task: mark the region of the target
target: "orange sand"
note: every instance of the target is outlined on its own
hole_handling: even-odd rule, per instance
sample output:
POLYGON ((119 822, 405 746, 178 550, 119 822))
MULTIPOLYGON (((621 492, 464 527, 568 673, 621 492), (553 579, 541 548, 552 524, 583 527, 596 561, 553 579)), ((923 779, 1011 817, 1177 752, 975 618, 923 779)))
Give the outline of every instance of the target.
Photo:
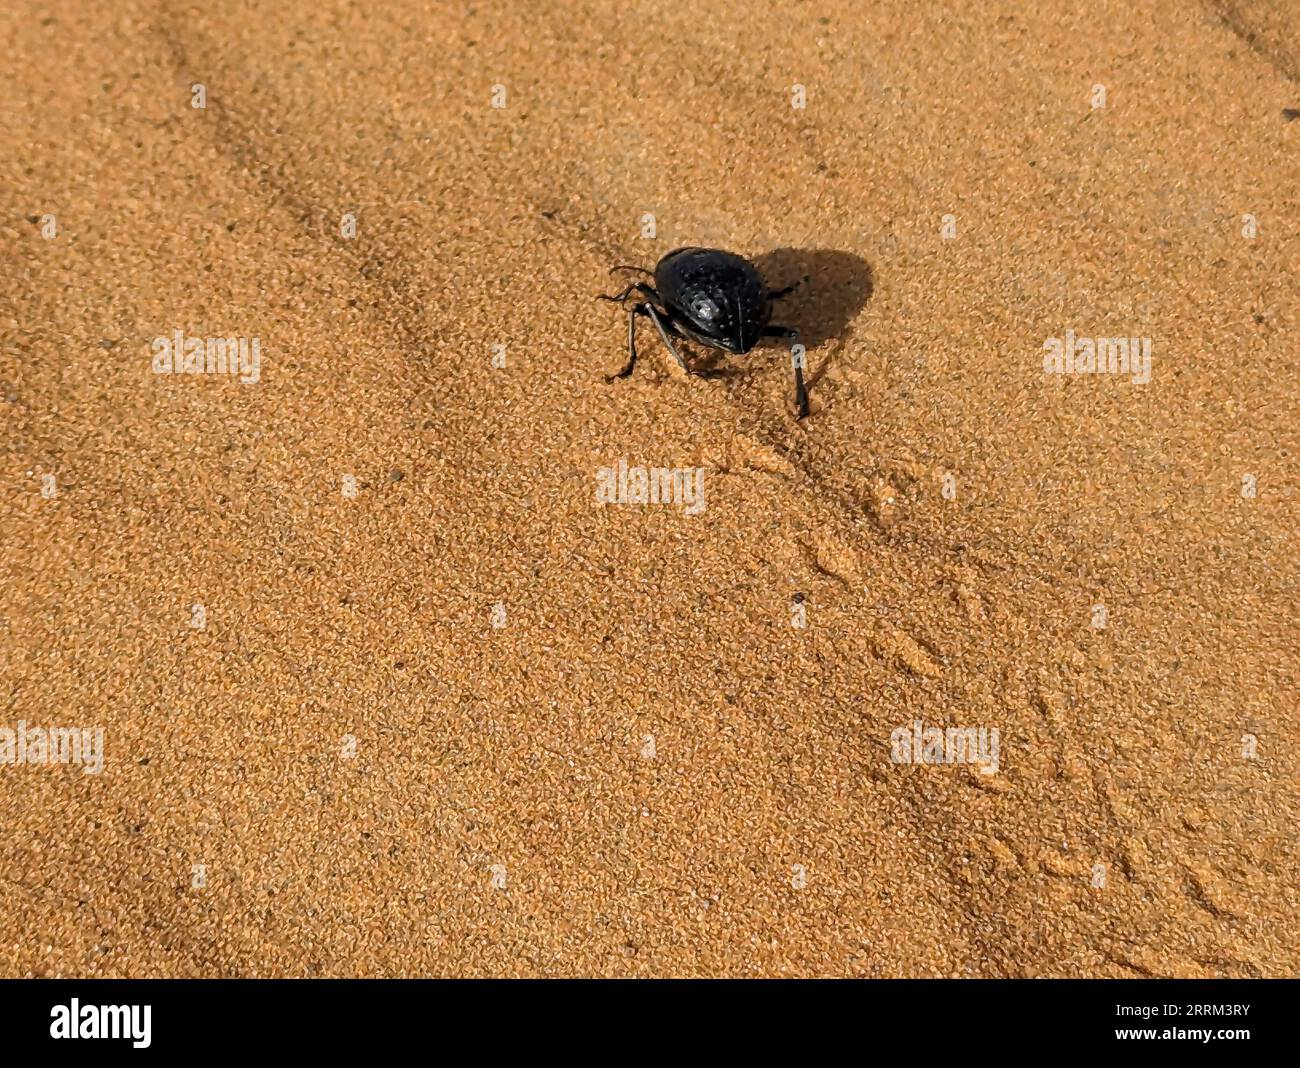
POLYGON ((183 4, 117 0, 64 6, 21 3, 4 18, 0 195, 0 483, 0 724, 103 727, 105 769, 0 764, 0 975, 454 975, 1273 976, 1298 974, 1297 359, 1300 169, 1300 50, 1285 0, 1132 3, 574 2, 183 4), (624 318, 592 295, 613 289, 609 264, 653 261, 679 244, 719 245, 754 257, 774 286, 810 277, 777 313, 809 341, 813 415, 793 419, 788 355, 765 347, 707 380, 683 376, 648 329, 636 374, 607 385, 623 358, 624 318), (261 340, 260 381, 152 373, 152 339, 178 331, 261 340), (706 510, 596 504, 596 471, 618 463, 705 468, 706 510), (1000 729, 999 771, 890 762, 890 732, 913 723, 1000 729), (1152 338, 1151 380, 1044 374, 1043 344, 1066 334, 1152 338))

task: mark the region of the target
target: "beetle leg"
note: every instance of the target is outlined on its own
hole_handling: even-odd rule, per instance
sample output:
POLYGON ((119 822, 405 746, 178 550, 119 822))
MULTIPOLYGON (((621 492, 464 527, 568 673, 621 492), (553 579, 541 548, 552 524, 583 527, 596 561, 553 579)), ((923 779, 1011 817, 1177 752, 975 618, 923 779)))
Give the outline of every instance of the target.
POLYGON ((622 303, 628 296, 632 292, 637 288, 635 283, 627 286, 624 290, 617 294, 613 295, 602 294, 597 295, 595 299, 609 302, 622 303))
POLYGON ((628 334, 627 338, 628 352, 628 359, 625 365, 620 371, 613 375, 606 376, 606 381, 611 382, 619 378, 624 378, 630 375, 634 368, 637 357, 635 345, 635 326, 638 315, 649 314, 644 310, 649 306, 643 303, 635 306, 628 312, 628 334))
MULTIPOLYGON (((795 386, 795 393, 798 418, 805 418, 809 413, 809 402, 803 372, 802 360, 796 360, 792 358, 795 386)), ((778 337, 795 340, 799 337, 798 331, 791 328, 775 326, 766 326, 761 333, 763 337, 778 337)))
POLYGON ((611 274, 618 271, 632 271, 653 277, 653 272, 645 268, 631 265, 620 265, 609 268, 611 274))
POLYGON ((666 324, 661 317, 662 313, 649 304, 644 304, 637 307, 644 307, 657 328, 663 342, 683 370, 689 375, 700 377, 704 377, 702 372, 691 369, 686 363, 671 339, 670 332, 681 336, 669 319, 666 324))
POLYGON ((768 299, 773 300, 782 298, 795 290, 803 283, 797 282, 778 290, 772 290, 768 292, 768 299))
POLYGON ((595 299, 622 304, 632 292, 636 291, 657 301, 659 300, 659 295, 653 288, 643 283, 631 283, 623 291, 615 295, 598 295, 595 299))

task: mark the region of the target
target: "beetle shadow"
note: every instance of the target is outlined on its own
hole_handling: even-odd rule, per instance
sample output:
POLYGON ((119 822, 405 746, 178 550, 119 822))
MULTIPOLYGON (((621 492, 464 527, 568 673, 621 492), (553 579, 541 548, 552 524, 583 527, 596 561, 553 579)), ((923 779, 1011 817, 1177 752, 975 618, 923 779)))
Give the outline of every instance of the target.
POLYGON ((800 336, 799 340, 810 350, 842 334, 874 293, 873 269, 866 260, 854 254, 837 250, 780 248, 756 257, 753 261, 766 283, 775 291, 800 282, 798 289, 773 302, 772 322, 796 329, 800 336))

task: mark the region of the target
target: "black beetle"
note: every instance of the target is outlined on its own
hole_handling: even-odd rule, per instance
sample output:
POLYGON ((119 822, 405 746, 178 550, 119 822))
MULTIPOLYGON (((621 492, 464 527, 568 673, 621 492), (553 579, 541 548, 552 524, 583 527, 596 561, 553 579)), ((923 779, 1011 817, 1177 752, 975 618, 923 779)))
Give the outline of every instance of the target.
MULTIPOLYGON (((671 338, 676 337, 735 354, 746 354, 764 337, 798 338, 794 329, 769 325, 771 302, 793 291, 799 283, 776 291, 768 290, 756 267, 738 255, 718 249, 683 247, 669 252, 658 263, 653 273, 641 267, 617 266, 610 271, 630 270, 654 277, 655 288, 643 282, 632 283, 617 295, 601 295, 599 299, 624 304, 634 292, 648 298, 632 305, 628 313, 628 359, 624 368, 607 380, 630 376, 636 363, 635 332, 637 317, 650 317, 666 347, 688 374, 702 374, 688 367, 671 338)), ((809 413, 808 399, 803 376, 803 352, 793 356, 796 403, 800 419, 809 413)))

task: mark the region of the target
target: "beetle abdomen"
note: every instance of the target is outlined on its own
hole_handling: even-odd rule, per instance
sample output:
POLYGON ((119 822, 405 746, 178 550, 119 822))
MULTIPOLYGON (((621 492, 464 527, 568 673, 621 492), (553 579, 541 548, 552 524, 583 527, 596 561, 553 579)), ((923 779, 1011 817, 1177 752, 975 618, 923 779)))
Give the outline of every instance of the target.
POLYGON ((748 352, 758 341, 770 315, 766 286, 754 266, 741 257, 723 250, 688 247, 672 251, 661 259, 655 270, 656 287, 664 303, 676 316, 677 325, 702 344, 738 353, 748 352))

